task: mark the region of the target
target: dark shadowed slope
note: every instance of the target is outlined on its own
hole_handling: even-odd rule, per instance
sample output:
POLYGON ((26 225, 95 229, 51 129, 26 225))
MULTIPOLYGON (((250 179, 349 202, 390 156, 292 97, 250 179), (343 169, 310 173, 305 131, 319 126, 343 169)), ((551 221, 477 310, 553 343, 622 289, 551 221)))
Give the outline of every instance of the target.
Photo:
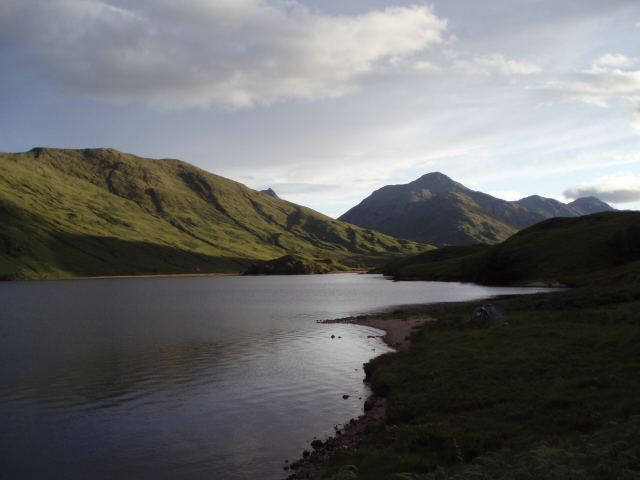
POLYGON ((570 206, 578 209, 584 214, 601 213, 599 212, 615 211, 615 209, 609 205, 595 197, 592 196, 588 197, 580 198, 568 204, 570 206))
POLYGON ((601 201, 595 197, 589 197, 581 198, 567 204, 565 204, 554 199, 533 195, 514 202, 515 203, 524 207, 531 211, 541 214, 546 218, 561 217, 574 217, 609 211, 616 211, 613 207, 601 201))
POLYGON ((402 277, 414 277, 433 280, 456 280, 490 284, 522 284, 535 282, 552 283, 558 282, 573 285, 640 285, 640 212, 604 212, 581 217, 549 219, 519 232, 499 245, 449 247, 424 253, 386 268, 385 273, 402 277))

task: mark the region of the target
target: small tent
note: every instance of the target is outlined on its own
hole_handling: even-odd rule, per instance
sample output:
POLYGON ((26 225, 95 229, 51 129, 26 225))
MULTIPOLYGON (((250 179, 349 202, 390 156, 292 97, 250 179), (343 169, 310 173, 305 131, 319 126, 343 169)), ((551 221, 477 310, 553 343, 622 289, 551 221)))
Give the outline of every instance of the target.
POLYGON ((499 318, 503 316, 502 311, 496 306, 492 304, 488 304, 481 307, 476 308, 473 313, 471 320, 472 321, 486 320, 494 318, 499 318))

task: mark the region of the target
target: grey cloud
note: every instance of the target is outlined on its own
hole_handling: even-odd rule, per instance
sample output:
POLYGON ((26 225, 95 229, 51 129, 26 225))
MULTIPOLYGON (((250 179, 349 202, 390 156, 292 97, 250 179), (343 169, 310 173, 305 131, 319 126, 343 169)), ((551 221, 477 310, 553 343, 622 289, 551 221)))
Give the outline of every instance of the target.
POLYGON ((82 94, 118 101, 140 100, 170 107, 201 106, 215 103, 238 107, 272 103, 282 98, 311 99, 340 96, 356 90, 362 78, 381 66, 393 68, 392 59, 418 53, 432 45, 442 42, 447 25, 427 6, 393 7, 352 16, 331 16, 312 11, 295 2, 271 2, 260 0, 159 0, 61 0, 16 2, 11 1, 0 10, 0 26, 20 21, 22 28, 2 35, 30 52, 29 60, 42 79, 69 93, 82 94))
POLYGON ((574 199, 583 197, 594 196, 605 202, 618 203, 630 203, 640 201, 640 177, 627 176, 625 177, 606 177, 591 184, 581 184, 570 187, 562 194, 567 198, 574 199))

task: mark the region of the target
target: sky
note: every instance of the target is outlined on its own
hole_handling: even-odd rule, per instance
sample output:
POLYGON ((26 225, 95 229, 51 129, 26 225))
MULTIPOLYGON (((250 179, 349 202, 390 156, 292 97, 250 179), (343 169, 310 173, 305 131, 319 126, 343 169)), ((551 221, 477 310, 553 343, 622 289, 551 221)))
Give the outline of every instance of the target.
POLYGON ((23 152, 35 147, 78 148, 111 148, 149 158, 176 158, 259 190, 273 188, 280 197, 336 218, 384 185, 407 183, 436 170, 471 188, 511 201, 535 194, 566 202, 591 194, 619 209, 640 210, 640 0, 436 0, 428 2, 357 0, 1 0, 0 5, 0 152, 23 152))

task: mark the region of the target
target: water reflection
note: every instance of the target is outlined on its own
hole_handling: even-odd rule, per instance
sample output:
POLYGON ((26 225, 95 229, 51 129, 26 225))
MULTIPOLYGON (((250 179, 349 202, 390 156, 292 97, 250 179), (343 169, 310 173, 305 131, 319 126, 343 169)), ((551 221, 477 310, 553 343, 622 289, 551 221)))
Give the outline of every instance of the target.
POLYGON ((141 279, 0 284, 0 302, 4 309, 0 324, 0 441, 3 446, 0 478, 98 478, 171 479, 224 478, 230 480, 251 478, 280 479, 282 459, 297 457, 312 437, 331 434, 333 424, 361 414, 365 389, 361 364, 387 349, 378 340, 366 338, 379 331, 361 326, 315 324, 317 319, 338 317, 399 305, 487 296, 485 287, 416 283, 398 284, 363 275, 335 275, 318 277, 141 279))

